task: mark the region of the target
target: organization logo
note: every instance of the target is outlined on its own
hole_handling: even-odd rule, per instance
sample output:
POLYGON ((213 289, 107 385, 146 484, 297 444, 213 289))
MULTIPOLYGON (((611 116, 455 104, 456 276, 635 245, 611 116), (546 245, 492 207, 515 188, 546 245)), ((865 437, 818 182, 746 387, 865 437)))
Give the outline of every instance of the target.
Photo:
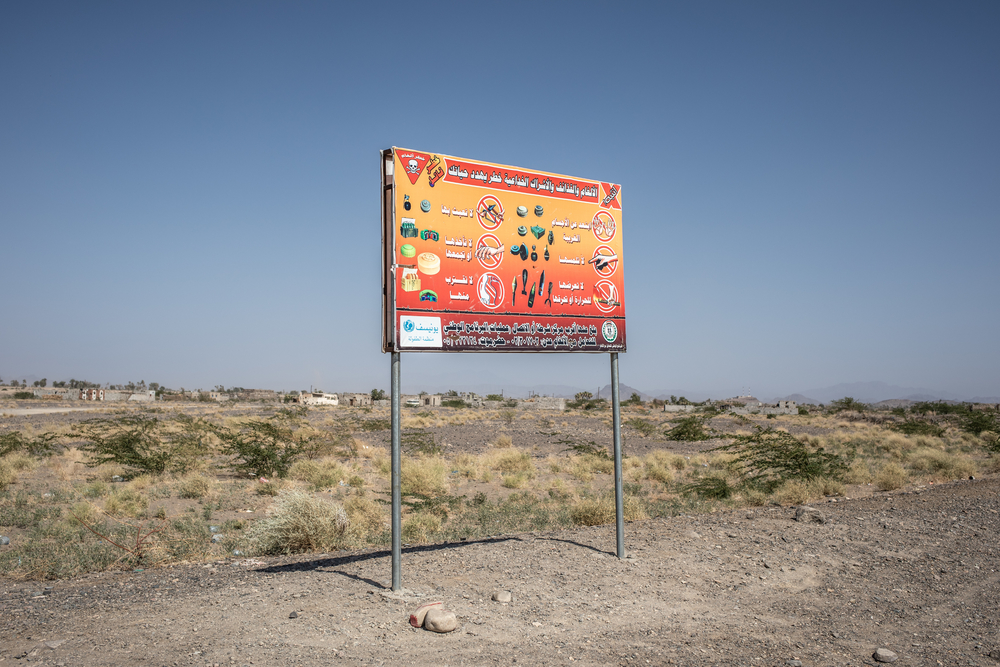
POLYGON ((616 324, 613 321, 607 320, 602 325, 601 332, 605 341, 609 343, 614 342, 618 336, 618 329, 616 324))
POLYGON ((621 210, 620 196, 621 186, 617 184, 607 183, 601 182, 600 193, 601 191, 601 200, 600 204, 601 208, 621 210))
POLYGON ((409 151, 399 151, 398 156, 404 171, 411 183, 415 185, 419 177, 430 157, 428 154, 409 151))
POLYGON ((415 326, 413 320, 409 319, 405 319, 403 323, 403 330, 409 333, 414 331, 415 326))

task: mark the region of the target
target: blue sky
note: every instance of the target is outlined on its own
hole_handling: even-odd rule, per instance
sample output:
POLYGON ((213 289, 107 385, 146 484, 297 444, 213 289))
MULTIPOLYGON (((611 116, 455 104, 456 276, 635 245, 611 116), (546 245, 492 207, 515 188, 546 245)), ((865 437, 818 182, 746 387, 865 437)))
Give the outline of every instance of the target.
MULTIPOLYGON (((327 3, 41 3, 0 5, 0 378, 11 374, 117 383, 141 379, 190 388, 220 384, 291 389, 315 385, 331 390, 388 388, 389 358, 380 353, 378 150, 394 145, 622 183, 629 351, 621 357, 622 382, 646 391, 781 394, 843 382, 878 381, 969 395, 1000 395, 1000 223, 1000 6, 995 3, 562 3, 394 3, 348 7, 327 3)), ((404 355, 404 390, 548 384, 595 387, 608 381, 606 355, 404 355)))

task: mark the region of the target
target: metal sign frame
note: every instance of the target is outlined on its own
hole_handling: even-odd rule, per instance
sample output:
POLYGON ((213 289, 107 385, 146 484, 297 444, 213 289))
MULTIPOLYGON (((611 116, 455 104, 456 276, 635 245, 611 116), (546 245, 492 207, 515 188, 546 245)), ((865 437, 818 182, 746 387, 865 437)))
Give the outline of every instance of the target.
MULTIPOLYGON (((624 279, 621 225, 621 189, 620 185, 395 148, 381 150, 382 286, 382 352, 391 353, 391 522, 392 591, 401 591, 401 441, 400 360, 402 351, 606 352, 610 354, 612 400, 617 557, 624 558, 623 494, 618 352, 625 352, 624 279), (435 288, 441 283, 441 248, 458 243, 426 225, 432 216, 429 198, 415 199, 437 185, 463 203, 481 198, 474 208, 464 204, 461 217, 469 219, 474 211, 482 229, 473 228, 476 242, 462 234, 462 251, 442 251, 456 266, 478 260, 477 276, 447 281, 470 289, 457 295, 449 290, 450 303, 424 308, 411 294, 420 290, 422 277, 430 278, 435 288), (544 281, 546 266, 559 267, 571 276, 595 272, 597 277, 559 282, 571 296, 559 295, 544 309, 534 310, 534 297, 551 296, 553 281, 544 281), (511 206, 508 196, 526 197, 547 198, 533 210, 532 236, 539 241, 547 235, 543 262, 536 257, 538 244, 533 244, 528 265, 527 205, 511 206), (556 227, 593 233, 563 236, 564 241, 586 249, 586 253, 549 264, 556 227), (397 217, 397 151, 406 151, 407 163, 398 183, 406 179, 413 200, 406 194, 407 214, 397 217), (527 309, 516 310, 516 270, 522 271, 522 297, 527 293, 528 266, 534 274, 542 266, 540 277, 533 282, 527 309), (506 258, 516 267, 510 308, 497 268, 506 258), (539 224, 546 208, 565 214, 564 220, 553 219, 548 230, 539 224), (502 230, 504 199, 519 218, 502 230), (571 295, 585 289, 587 281, 592 283, 592 297, 571 295), (397 244, 404 231, 415 243, 397 244), (524 240, 515 253, 513 241, 516 235, 524 240), (418 332, 404 340, 399 329, 418 332), (428 179, 422 190, 416 185, 420 177, 428 179), (476 303, 469 294, 477 283, 476 303), (470 197, 469 187, 483 189, 470 197), (480 205, 491 196, 495 204, 480 205), (489 217, 499 207, 501 215, 489 217), (418 259, 417 265, 403 262, 418 259)), ((438 289, 427 289, 435 298, 428 306, 438 303, 438 289)), ((449 216, 457 207, 438 204, 449 216)))

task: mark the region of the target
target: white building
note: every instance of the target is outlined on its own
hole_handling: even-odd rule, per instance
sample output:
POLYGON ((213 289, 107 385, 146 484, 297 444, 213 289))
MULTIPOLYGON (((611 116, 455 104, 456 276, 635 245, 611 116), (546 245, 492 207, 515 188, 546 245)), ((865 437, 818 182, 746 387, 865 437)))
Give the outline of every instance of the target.
POLYGON ((339 405, 339 399, 337 394, 330 394, 319 391, 311 392, 299 392, 298 402, 304 405, 317 406, 330 405, 335 406, 339 405))

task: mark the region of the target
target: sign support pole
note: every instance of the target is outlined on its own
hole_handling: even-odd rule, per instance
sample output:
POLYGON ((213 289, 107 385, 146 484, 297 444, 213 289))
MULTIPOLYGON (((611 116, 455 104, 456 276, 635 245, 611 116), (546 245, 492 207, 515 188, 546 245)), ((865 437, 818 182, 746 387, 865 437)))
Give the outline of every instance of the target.
POLYGON ((397 592, 401 591, 401 472, 400 431, 401 420, 400 409, 400 354, 397 350, 391 353, 391 513, 391 535, 392 591, 397 592))
POLYGON ((619 386, 619 376, 618 353, 614 352, 610 354, 611 360, 611 380, 613 423, 614 465, 614 475, 616 510, 616 536, 617 556, 620 560, 625 557, 624 544, 624 513, 623 490, 620 401, 619 386))

